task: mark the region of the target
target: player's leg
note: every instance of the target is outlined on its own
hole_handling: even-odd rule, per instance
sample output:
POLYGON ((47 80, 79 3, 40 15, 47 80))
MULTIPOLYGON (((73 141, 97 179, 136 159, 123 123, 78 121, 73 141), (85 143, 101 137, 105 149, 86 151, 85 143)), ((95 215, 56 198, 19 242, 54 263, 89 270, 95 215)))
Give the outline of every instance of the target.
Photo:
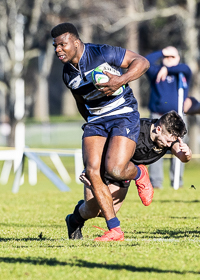
POLYGON ((105 168, 108 174, 116 180, 120 181, 123 180, 134 179, 137 174, 138 171, 136 166, 131 162, 130 161, 131 158, 134 154, 136 146, 135 142, 125 137, 121 136, 114 136, 110 138, 105 160, 105 168))
MULTIPOLYGON (((86 186, 84 186, 84 203, 80 206, 79 211, 81 215, 84 219, 89 219, 97 217, 104 217, 98 204, 96 200, 90 187, 86 186)), ((124 200, 128 191, 128 188, 122 188, 113 184, 109 184, 108 187, 112 196, 114 209, 115 213, 117 213, 121 207, 124 200)))
MULTIPOLYGON (((106 201, 105 199, 106 202, 111 200, 112 202, 112 197, 106 185, 105 187, 101 179, 100 173, 101 163, 103 151, 106 141, 106 137, 94 136, 91 137, 85 137, 83 140, 83 160, 86 167, 86 173, 90 174, 87 176, 89 180, 93 183, 93 176, 94 178, 95 184, 97 180, 99 189, 102 183, 103 186, 101 191, 105 193, 106 201)), ((81 200, 77 205, 74 210, 74 214, 70 214, 66 217, 66 221, 68 229, 68 234, 70 239, 81 239, 82 237, 81 228, 86 220, 80 215, 79 209, 80 205, 85 201, 81 200)), ((112 212, 113 215, 115 217, 113 206, 111 210, 112 212)), ((101 199, 102 201, 102 196, 101 199)))
MULTIPOLYGON (((174 185, 174 178, 175 172, 174 172, 175 170, 176 158, 174 157, 170 159, 170 169, 169 173, 170 177, 171 187, 175 186, 174 185)), ((184 182, 183 182, 184 166, 185 166, 183 162, 180 162, 180 168, 179 187, 183 187, 184 182)))
POLYGON ((150 180, 154 188, 159 189, 163 188, 162 187, 164 173, 163 175, 163 158, 160 159, 154 163, 152 163, 149 167, 150 180))
MULTIPOLYGON (((128 188, 120 187, 113 184, 111 184, 107 187, 109 187, 113 200, 113 204, 115 213, 116 213, 120 210, 123 203, 128 192, 128 188)), ((98 217, 103 217, 102 213, 100 211, 98 217)))
MULTIPOLYGON (((97 217, 97 216, 102 217, 103 217, 102 213, 90 187, 85 185, 84 186, 84 200, 79 201, 74 210, 73 214, 67 215, 66 219, 68 230, 69 239, 81 239, 83 238, 81 230, 86 220, 97 217)), ((120 187, 113 184, 108 185, 113 199, 114 210, 117 213, 121 207, 124 200, 128 191, 128 188, 129 184, 125 187, 120 187)))
POLYGON ((144 205, 146 206, 150 205, 153 197, 153 192, 154 194, 153 188, 149 179, 147 167, 143 165, 135 166, 130 160, 134 153, 136 145, 135 141, 123 136, 113 136, 109 141, 109 143, 106 155, 105 164, 105 168, 109 175, 119 181, 122 180, 135 180, 139 195, 144 205))
POLYGON ((95 238, 95 241, 109 241, 113 240, 117 241, 120 240, 124 240, 124 234, 121 230, 120 226, 120 222, 117 218, 113 206, 113 202, 111 194, 108 186, 103 183, 100 172, 101 168, 103 152, 107 140, 105 137, 97 136, 93 136, 91 137, 87 137, 83 138, 83 160, 86 172, 87 177, 91 183, 92 191, 95 197, 103 215, 105 217, 107 225, 109 231, 100 238, 95 238))
POLYGON ((83 160, 85 168, 86 175, 89 180, 91 183, 91 187, 94 195, 104 216, 107 221, 115 217, 115 213, 113 208, 113 204, 112 197, 107 185, 104 184, 102 180, 100 172, 103 152, 105 145, 107 139, 105 137, 97 136, 94 136, 90 137, 85 137, 83 140, 83 160))

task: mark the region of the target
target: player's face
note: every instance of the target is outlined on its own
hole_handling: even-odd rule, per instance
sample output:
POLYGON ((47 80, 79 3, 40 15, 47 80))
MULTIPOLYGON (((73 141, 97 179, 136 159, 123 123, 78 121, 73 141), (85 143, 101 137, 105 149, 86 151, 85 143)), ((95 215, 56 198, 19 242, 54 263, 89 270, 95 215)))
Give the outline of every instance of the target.
POLYGON ((161 127, 161 130, 159 131, 158 132, 156 140, 157 145, 159 148, 170 147, 171 147, 172 143, 178 139, 176 138, 178 137, 174 136, 166 131, 163 131, 161 127))
POLYGON ((78 41, 74 36, 69 33, 65 33, 53 39, 53 45, 55 49, 55 52, 57 56, 61 61, 63 63, 72 62, 70 63, 74 64, 78 63, 77 53, 78 41))

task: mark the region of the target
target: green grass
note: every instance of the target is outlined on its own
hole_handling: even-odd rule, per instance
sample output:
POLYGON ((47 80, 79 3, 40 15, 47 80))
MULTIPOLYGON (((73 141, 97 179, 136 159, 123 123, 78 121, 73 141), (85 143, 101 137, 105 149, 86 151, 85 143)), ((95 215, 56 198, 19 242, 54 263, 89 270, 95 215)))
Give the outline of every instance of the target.
POLYGON ((79 241, 68 240, 64 219, 67 214, 72 212, 75 204, 82 196, 82 186, 74 182, 74 169, 72 160, 65 157, 64 161, 73 180, 69 185, 71 192, 60 192, 40 171, 38 175, 38 185, 30 186, 27 181, 27 167, 25 163, 25 184, 20 187, 19 193, 15 194, 11 192, 14 177, 12 173, 6 186, 0 185, 0 213, 1 217, 0 226, 0 279, 46 279, 50 280, 65 279, 115 279, 136 279, 140 280, 153 279, 200 279, 200 174, 200 163, 192 161, 186 165, 184 176, 184 188, 176 191, 169 187, 168 170, 168 160, 165 161, 165 181, 163 190, 155 190, 154 200, 149 207, 144 207, 140 201, 134 184, 132 182, 128 195, 118 216, 125 234, 125 241, 113 243, 96 243, 91 240, 102 233, 91 225, 95 225, 106 228, 104 219, 97 218, 86 222, 83 232, 85 240, 79 241), (38 237, 42 231, 42 240, 38 237), (196 189, 190 187, 194 185, 196 189))

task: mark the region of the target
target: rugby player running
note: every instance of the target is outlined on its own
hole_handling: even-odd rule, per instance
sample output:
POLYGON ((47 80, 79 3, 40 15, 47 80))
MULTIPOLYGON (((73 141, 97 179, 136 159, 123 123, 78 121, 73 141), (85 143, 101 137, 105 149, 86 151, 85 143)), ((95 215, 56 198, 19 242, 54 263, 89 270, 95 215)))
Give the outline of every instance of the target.
MULTIPOLYGON (((160 119, 140 119, 140 132, 135 152, 131 160, 135 164, 143 164, 148 165, 158 160, 166 154, 169 150, 183 162, 187 162, 192 158, 192 153, 187 144, 183 142, 182 138, 186 133, 186 127, 184 122, 176 111, 170 111, 162 116, 160 119)), ((73 214, 68 215, 68 217, 72 217, 76 224, 71 225, 67 222, 68 233, 69 239, 81 239, 83 238, 81 230, 86 220, 99 216, 103 216, 98 204, 93 194, 90 181, 89 181, 86 176, 84 171, 79 178, 84 184, 84 200, 79 201, 74 210, 73 214)), ((107 174, 105 172, 103 180, 108 186, 112 195, 115 213, 118 212, 126 196, 130 184, 130 180, 126 181, 116 181, 107 174)), ((126 152, 129 153, 128 149, 126 152)))
MULTIPOLYGON (((81 114, 87 123, 82 126, 84 131, 82 143, 83 159, 86 175, 91 183, 92 192, 107 223, 108 231, 103 236, 93 239, 96 241, 119 241, 124 240, 124 234, 120 227, 120 222, 116 216, 113 205, 113 201, 111 193, 108 187, 102 180, 101 172, 104 172, 104 168, 109 175, 116 180, 135 180, 139 195, 142 200, 143 204, 148 206, 151 202, 153 197, 153 188, 150 182, 147 169, 144 165, 137 166, 130 160, 134 154, 140 129, 140 123, 137 102, 128 83, 137 79, 146 72, 149 67, 148 60, 136 53, 120 47, 116 47, 104 44, 100 45, 82 42, 75 26, 70 23, 62 23, 52 28, 51 33, 53 40, 53 45, 57 56, 64 65, 63 70, 63 79, 65 84, 71 91, 76 101, 78 109, 81 114), (109 82, 102 84, 95 84, 102 87, 98 90, 93 84, 91 74, 94 69, 103 63, 107 63, 112 67, 120 71, 121 76, 118 76, 106 73, 109 78, 109 82), (125 84, 122 94, 116 95, 112 94, 125 84), (122 68, 126 69, 126 72, 122 74, 122 68), (107 149, 103 157, 104 149, 107 149)), ((69 216, 67 222, 72 226, 76 223, 72 216, 69 216)))

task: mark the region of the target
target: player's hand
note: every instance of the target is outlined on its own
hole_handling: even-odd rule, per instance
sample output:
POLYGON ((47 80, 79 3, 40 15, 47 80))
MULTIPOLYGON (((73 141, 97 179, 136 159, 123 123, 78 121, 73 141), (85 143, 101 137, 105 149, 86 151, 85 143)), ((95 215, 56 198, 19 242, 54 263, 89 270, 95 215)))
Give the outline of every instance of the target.
POLYGON ((84 169, 79 177, 79 180, 84 184, 89 187, 91 186, 91 184, 89 180, 87 178, 85 173, 85 169, 84 169))
POLYGON ((179 147, 181 151, 182 152, 187 156, 189 156, 191 153, 190 149, 187 144, 183 142, 183 140, 179 137, 178 136, 179 146, 179 147))
POLYGON ((109 96, 111 95, 123 85, 123 83, 119 81, 121 81, 121 76, 114 75, 108 72, 104 71, 102 72, 107 75, 109 77, 109 81, 106 83, 96 83, 95 85, 101 88, 98 90, 102 92, 107 96, 109 96))
POLYGON ((157 75, 156 82, 157 83, 159 83, 161 81, 165 81, 166 78, 168 74, 168 71, 166 67, 164 65, 160 70, 157 75))

